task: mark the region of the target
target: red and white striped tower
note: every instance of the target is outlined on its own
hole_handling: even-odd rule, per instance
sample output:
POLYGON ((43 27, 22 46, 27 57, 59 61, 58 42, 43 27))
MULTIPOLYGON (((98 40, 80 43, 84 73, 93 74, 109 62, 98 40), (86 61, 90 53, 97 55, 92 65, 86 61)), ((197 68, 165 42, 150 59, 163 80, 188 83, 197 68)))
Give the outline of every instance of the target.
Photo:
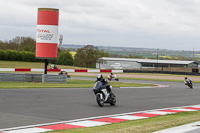
POLYGON ((58 32, 59 14, 59 9, 45 8, 38 8, 37 28, 36 41, 36 57, 42 59, 50 59, 57 58, 57 54, 58 36, 58 32))
POLYGON ((44 74, 47 74, 47 67, 48 63, 47 59, 52 59, 57 58, 58 32, 59 14, 59 9, 47 8, 38 8, 37 28, 36 41, 36 57, 41 59, 45 59, 45 69, 44 74))

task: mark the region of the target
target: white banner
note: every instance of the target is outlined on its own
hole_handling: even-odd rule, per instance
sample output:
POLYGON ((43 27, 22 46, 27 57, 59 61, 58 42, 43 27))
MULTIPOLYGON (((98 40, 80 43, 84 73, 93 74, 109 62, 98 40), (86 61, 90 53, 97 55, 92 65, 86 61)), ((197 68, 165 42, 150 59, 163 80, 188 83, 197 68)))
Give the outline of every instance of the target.
POLYGON ((36 40, 37 43, 58 43, 58 26, 48 25, 37 25, 36 40))

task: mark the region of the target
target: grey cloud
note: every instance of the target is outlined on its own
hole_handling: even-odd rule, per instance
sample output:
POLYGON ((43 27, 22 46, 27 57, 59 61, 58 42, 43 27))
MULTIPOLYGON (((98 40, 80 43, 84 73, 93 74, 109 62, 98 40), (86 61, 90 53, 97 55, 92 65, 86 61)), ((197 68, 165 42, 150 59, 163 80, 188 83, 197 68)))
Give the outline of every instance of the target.
POLYGON ((200 46, 198 45, 200 41, 198 38, 200 35, 200 28, 199 24, 200 18, 200 0, 124 0, 48 0, 1 0, 1 4, 0 6, 1 10, 0 15, 1 19, 0 24, 0 40, 8 40, 20 35, 35 37, 35 30, 37 18, 37 9, 42 7, 47 8, 58 8, 60 11, 60 25, 59 29, 60 33, 64 35, 64 43, 104 45, 119 46, 148 47, 157 47, 175 49, 186 49, 189 47, 194 47, 200 50, 200 46), (14 28, 18 32, 11 32, 14 28))

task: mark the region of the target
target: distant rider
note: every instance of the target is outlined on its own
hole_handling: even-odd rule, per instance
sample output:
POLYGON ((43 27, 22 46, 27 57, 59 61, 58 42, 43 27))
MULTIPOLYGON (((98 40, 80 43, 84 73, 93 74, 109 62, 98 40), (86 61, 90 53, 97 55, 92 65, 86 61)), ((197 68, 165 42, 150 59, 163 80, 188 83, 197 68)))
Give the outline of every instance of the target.
POLYGON ((102 74, 98 74, 97 79, 95 82, 100 81, 104 84, 102 85, 105 85, 107 89, 107 90, 111 95, 112 91, 110 85, 107 81, 108 80, 104 79, 102 74))
POLYGON ((185 77, 185 81, 184 79, 185 85, 188 85, 189 82, 192 82, 192 80, 186 76, 185 77))
POLYGON ((109 76, 112 78, 114 78, 114 74, 111 72, 109 76))

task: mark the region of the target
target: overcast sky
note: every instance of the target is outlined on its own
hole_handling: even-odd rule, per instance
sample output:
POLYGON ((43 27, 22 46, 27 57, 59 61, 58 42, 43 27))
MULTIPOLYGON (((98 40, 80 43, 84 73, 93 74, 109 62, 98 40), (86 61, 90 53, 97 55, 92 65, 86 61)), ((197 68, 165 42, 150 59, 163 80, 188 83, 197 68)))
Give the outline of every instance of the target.
POLYGON ((121 46, 145 48, 158 48, 184 50, 191 50, 200 51, 200 0, 0 0, 0 41, 10 40, 17 36, 30 36, 36 39, 37 12, 38 8, 58 8, 60 13, 59 18, 59 34, 62 34, 64 38, 63 44, 90 44, 98 46, 121 46))

